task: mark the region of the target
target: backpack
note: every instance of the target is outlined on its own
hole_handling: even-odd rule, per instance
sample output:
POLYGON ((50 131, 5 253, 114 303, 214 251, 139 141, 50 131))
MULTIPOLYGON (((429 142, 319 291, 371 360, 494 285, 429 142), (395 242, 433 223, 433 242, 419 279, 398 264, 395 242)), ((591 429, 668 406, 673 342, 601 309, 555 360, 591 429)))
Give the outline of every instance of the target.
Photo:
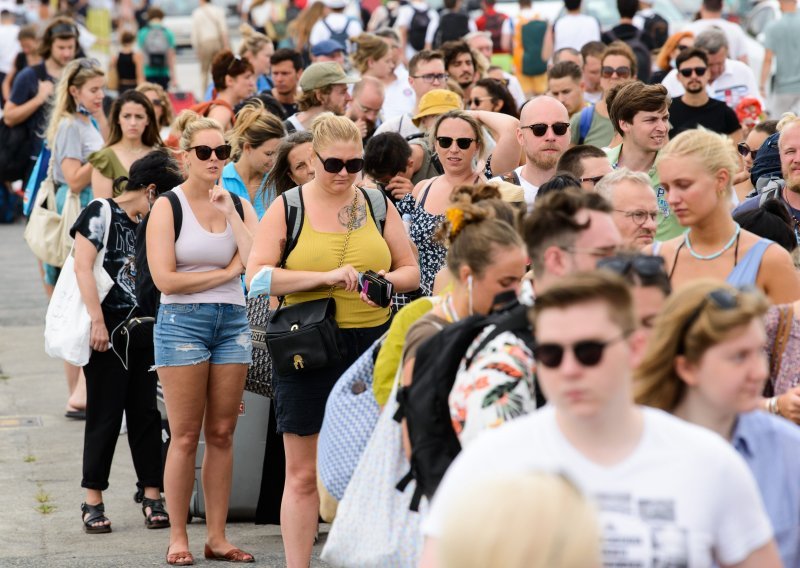
POLYGON ((669 36, 669 24, 667 20, 657 13, 644 17, 644 23, 643 27, 644 33, 651 38, 654 49, 658 49, 662 48, 669 36))
POLYGON ((348 44, 349 36, 347 31, 353 18, 348 17, 346 22, 343 28, 339 31, 335 31, 331 28, 326 19, 321 20, 323 24, 328 30, 330 33, 330 39, 336 41, 347 48, 348 44))
POLYGON ((763 178, 768 179, 782 177, 779 149, 778 150, 779 133, 775 133, 768 137, 759 149, 751 169, 751 182, 755 188, 759 188, 759 181, 763 178))
POLYGON ((3 184, 0 183, 0 224, 9 224, 14 222, 21 213, 21 200, 18 194, 17 194, 3 184))
MULTIPOLYGON (((136 231, 136 240, 134 249, 135 283, 135 290, 136 302, 141 315, 147 317, 153 317, 157 315, 160 302, 160 292, 154 284, 147 259, 146 240, 146 232, 149 219, 149 213, 139 224, 136 231)), ((180 234, 181 230, 183 213, 179 197, 174 191, 170 190, 159 196, 168 198, 172 208, 173 226, 176 242, 180 234)), ((240 196, 231 193, 232 200, 235 208, 241 219, 244 220, 244 211, 240 196)))
POLYGON ((612 41, 622 41, 628 45, 633 51, 637 61, 637 78, 641 81, 647 83, 651 75, 652 63, 651 52, 642 39, 643 35, 642 31, 637 29, 635 37, 628 39, 621 39, 610 29, 607 33, 607 37, 612 41))
POLYGON ((441 16, 437 30, 434 37, 433 44, 434 49, 438 49, 443 44, 449 41, 460 40, 467 34, 470 33, 469 24, 469 15, 459 12, 447 12, 441 16))
MULTIPOLYGON (((0 119, 0 182, 11 182, 24 179, 36 157, 34 153, 34 148, 38 133, 30 125, 27 120, 22 123, 12 127, 7 126, 4 120, 0 119)), ((39 81, 49 80, 43 63, 32 67, 39 81)))
POLYGON ((547 68, 547 62, 541 58, 541 53, 545 35, 549 24, 546 20, 541 20, 536 16, 530 19, 519 17, 515 27, 513 57, 517 70, 526 76, 536 76, 546 72, 547 68))
POLYGON ((590 130, 594 112, 594 105, 582 108, 580 113, 579 124, 579 137, 578 144, 584 144, 586 138, 590 130))
POLYGON ((167 66, 166 58, 170 47, 169 38, 166 29, 161 26, 155 26, 149 28, 143 42, 142 48, 148 59, 148 66, 162 68, 167 66))
MULTIPOLYGON (((473 315, 450 325, 421 344, 417 352, 414 367, 412 384, 400 390, 397 396, 400 407, 394 418, 399 421, 404 417, 407 424, 409 439, 412 447, 411 470, 397 485, 397 490, 404 491, 412 479, 416 480, 416 487, 410 510, 416 511, 423 495, 431 500, 446 471, 462 448, 453 428, 448 401, 458 370, 466 352, 475 339, 487 326, 496 325, 495 329, 488 334, 465 362, 467 368, 489 342, 503 332, 511 331, 533 349, 533 338, 530 323, 527 316, 527 307, 514 300, 503 309, 487 316, 473 315)), ((537 407, 544 404, 537 387, 537 407)))
MULTIPOLYGON (((304 202, 302 192, 302 185, 288 190, 280 196, 284 203, 286 228, 286 243, 278 266, 283 266, 299 240, 304 221, 304 202)), ((380 190, 359 187, 379 232, 383 235, 387 212, 387 196, 380 190)))
POLYGON ((414 13, 410 23, 408 34, 408 40, 411 46, 417 51, 422 51, 425 47, 425 42, 428 26, 430 22, 429 12, 427 7, 420 10, 412 6, 414 13))
POLYGON ((493 50, 495 53, 503 51, 501 47, 502 28, 507 16, 498 12, 492 14, 486 15, 485 19, 484 30, 490 32, 493 45, 493 50))

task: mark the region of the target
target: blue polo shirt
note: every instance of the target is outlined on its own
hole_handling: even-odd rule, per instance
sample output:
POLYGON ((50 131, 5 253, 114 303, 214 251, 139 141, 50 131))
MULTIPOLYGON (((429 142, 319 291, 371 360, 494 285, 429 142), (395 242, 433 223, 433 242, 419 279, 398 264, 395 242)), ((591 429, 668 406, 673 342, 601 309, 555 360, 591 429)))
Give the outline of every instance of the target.
POLYGON ((253 206, 259 220, 261 219, 274 198, 270 192, 267 193, 267 202, 263 198, 263 185, 267 174, 265 174, 261 187, 256 195, 255 202, 251 201, 249 193, 245 184, 235 168, 233 161, 224 167, 220 184, 223 188, 245 200, 249 201, 253 206))

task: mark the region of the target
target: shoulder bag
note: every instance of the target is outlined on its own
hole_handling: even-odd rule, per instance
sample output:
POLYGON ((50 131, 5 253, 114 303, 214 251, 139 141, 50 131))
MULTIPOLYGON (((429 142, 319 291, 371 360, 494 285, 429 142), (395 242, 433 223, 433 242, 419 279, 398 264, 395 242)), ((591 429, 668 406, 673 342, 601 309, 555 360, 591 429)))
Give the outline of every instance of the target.
MULTIPOLYGON (((45 350, 49 356, 60 359, 77 366, 83 366, 88 363, 91 353, 90 341, 91 329, 91 319, 80 293, 74 268, 74 257, 71 251, 65 261, 47 310, 45 324, 45 350)), ((96 256, 93 268, 94 278, 97 286, 98 296, 101 303, 114 285, 114 281, 103 267, 111 225, 111 208, 107 200, 101 200, 105 224, 103 248, 96 256)))
MULTIPOLYGON (((334 365, 342 361, 344 348, 340 343, 335 315, 336 306, 333 297, 334 286, 331 286, 327 297, 290 306, 279 306, 272 314, 266 328, 265 336, 267 346, 273 367, 281 376, 301 376, 306 372, 334 365)), ((358 191, 355 191, 349 218, 347 232, 337 268, 342 266, 355 223, 358 191)), ((285 257, 281 264, 285 266, 285 257)))

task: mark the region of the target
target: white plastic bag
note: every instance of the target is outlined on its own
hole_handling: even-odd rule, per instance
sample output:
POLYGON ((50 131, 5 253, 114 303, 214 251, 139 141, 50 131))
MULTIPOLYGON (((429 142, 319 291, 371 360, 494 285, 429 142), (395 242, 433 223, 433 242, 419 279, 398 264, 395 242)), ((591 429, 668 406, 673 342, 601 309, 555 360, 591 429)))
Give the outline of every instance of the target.
MULTIPOLYGON (((49 356, 60 359, 77 366, 83 366, 88 363, 91 352, 90 342, 91 320, 80 293, 74 268, 73 249, 68 256, 62 268, 46 313, 45 328, 45 351, 49 356)), ((102 208, 105 222, 104 245, 102 250, 98 252, 93 268, 94 278, 97 284, 98 294, 101 304, 115 283, 103 267, 111 223, 111 208, 107 200, 101 200, 103 204, 102 208)))

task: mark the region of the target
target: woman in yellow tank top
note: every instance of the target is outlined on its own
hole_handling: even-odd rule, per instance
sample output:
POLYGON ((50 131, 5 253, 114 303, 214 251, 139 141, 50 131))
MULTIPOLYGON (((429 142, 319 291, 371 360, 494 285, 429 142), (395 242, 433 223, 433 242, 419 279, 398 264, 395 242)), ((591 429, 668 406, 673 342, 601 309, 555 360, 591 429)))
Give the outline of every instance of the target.
POLYGON ((358 292, 358 273, 370 270, 386 276, 398 293, 416 290, 419 285, 419 269, 400 218, 394 206, 387 202, 387 213, 382 237, 363 193, 353 183, 363 164, 363 149, 360 131, 349 119, 327 113, 315 119, 311 129, 313 136, 311 162, 315 167, 315 178, 301 188, 304 217, 296 244, 290 253, 283 268, 277 268, 285 246, 287 231, 284 200, 276 200, 266 212, 259 226, 247 268, 247 286, 265 268, 271 269, 270 295, 284 297, 285 306, 327 297, 333 287, 339 338, 347 351, 342 362, 327 368, 308 372, 298 378, 282 376, 273 371, 274 400, 278 431, 283 434, 286 458, 286 478, 281 511, 281 527, 288 566, 307 566, 310 561, 319 512, 319 498, 316 485, 316 446, 328 395, 341 374, 388 328, 390 308, 380 308, 358 292), (340 268, 339 262, 344 248, 345 254, 340 268), (348 239, 348 228, 353 225, 348 239))

